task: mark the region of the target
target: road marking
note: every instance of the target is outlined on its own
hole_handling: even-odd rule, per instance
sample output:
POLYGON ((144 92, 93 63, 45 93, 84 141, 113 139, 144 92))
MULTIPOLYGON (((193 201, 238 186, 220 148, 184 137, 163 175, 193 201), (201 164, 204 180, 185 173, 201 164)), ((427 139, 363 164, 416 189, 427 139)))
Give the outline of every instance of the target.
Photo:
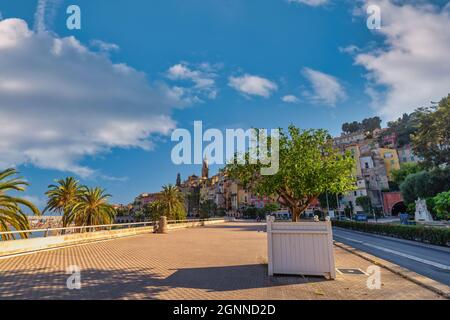
POLYGON ((348 240, 349 241, 364 245, 370 247, 374 248, 390 253, 419 262, 425 264, 430 265, 435 267, 446 271, 450 271, 450 266, 424 259, 411 255, 394 250, 379 246, 368 243, 358 240, 341 236, 337 235, 335 235, 336 237, 348 240))

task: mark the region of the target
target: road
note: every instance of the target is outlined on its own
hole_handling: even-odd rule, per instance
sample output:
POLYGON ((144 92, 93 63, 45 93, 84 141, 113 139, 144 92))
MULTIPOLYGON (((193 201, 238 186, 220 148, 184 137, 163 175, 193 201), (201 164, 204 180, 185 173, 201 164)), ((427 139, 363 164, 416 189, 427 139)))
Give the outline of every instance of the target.
POLYGON ((356 232, 349 230, 345 230, 338 228, 334 228, 333 233, 334 239, 339 242, 343 243, 403 267, 447 285, 450 285, 450 248, 427 245, 411 241, 399 240, 394 238, 382 237, 365 233, 356 232))

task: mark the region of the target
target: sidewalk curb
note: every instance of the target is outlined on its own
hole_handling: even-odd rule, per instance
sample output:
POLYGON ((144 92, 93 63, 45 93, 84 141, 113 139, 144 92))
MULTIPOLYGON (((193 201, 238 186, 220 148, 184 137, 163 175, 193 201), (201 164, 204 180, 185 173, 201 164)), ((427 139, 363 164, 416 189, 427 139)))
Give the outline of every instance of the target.
POLYGON ((450 300, 450 287, 433 280, 390 262, 379 258, 342 243, 334 241, 334 245, 349 252, 388 270, 406 279, 438 294, 445 298, 450 300))

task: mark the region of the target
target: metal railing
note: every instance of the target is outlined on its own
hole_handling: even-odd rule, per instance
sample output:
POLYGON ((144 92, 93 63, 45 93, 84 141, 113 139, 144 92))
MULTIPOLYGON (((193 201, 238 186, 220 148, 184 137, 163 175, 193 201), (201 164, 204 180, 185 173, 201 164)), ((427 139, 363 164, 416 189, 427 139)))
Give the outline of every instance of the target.
MULTIPOLYGON (((83 226, 66 227, 48 228, 35 229, 25 230, 20 230, 8 231, 0 232, 0 239, 3 235, 7 236, 25 234, 34 238, 43 237, 63 235, 79 233, 91 232, 109 230, 117 230, 131 228, 144 227, 149 226, 153 226, 157 223, 150 221, 148 222, 127 223, 119 224, 107 224, 103 225, 83 226)), ((13 241, 14 239, 8 239, 13 241)))
MULTIPOLYGON (((158 226, 158 221, 148 221, 144 222, 126 223, 115 224, 111 224, 87 226, 60 227, 54 228, 45 228, 25 230, 20 230, 8 231, 0 232, 0 242, 3 236, 13 236, 14 238, 10 238, 7 240, 15 240, 21 239, 21 237, 14 237, 15 235, 26 234, 30 238, 34 238, 47 237, 80 233, 100 231, 108 230, 118 230, 123 229, 144 227, 151 226, 158 226)), ((167 220, 168 224, 175 224, 195 222, 199 222, 219 220, 223 220, 223 218, 212 218, 210 219, 196 219, 174 220, 167 220)))
POLYGON ((170 224, 177 224, 184 223, 197 222, 214 221, 224 220, 224 218, 207 218, 203 219, 193 219, 175 220, 168 220, 167 223, 170 224))

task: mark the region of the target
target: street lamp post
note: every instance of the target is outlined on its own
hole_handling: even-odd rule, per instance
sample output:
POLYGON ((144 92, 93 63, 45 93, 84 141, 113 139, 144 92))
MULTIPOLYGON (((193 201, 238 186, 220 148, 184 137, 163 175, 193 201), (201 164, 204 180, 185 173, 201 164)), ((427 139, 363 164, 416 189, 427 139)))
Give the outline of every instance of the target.
POLYGON ((383 217, 385 217, 384 204, 382 191, 380 187, 380 182, 381 180, 379 175, 377 173, 376 177, 377 185, 377 190, 379 193, 379 197, 381 205, 383 217))
POLYGON ((340 209, 339 197, 337 193, 336 196, 337 205, 339 220, 341 216, 340 209))
POLYGON ((328 197, 328 192, 326 192, 326 198, 327 206, 328 214, 330 211, 330 209, 328 197))
POLYGON ((370 197, 368 197, 369 204, 370 208, 370 210, 372 213, 373 214, 375 223, 377 222, 377 217, 375 211, 375 210, 372 205, 372 202, 370 197))

